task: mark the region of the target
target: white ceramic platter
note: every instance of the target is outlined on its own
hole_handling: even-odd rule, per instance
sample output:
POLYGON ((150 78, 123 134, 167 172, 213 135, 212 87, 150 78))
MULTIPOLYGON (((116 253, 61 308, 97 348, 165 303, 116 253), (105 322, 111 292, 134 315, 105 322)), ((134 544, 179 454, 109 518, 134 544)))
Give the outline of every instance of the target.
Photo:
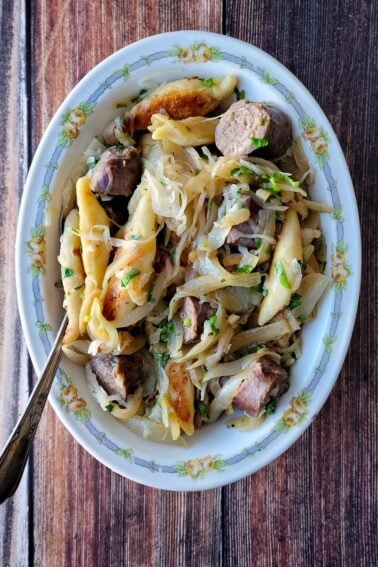
POLYGON ((159 83, 183 77, 198 76, 205 78, 236 74, 249 99, 269 101, 283 109, 291 118, 295 134, 302 136, 306 153, 315 173, 316 180, 311 196, 334 207, 334 214, 322 214, 321 223, 328 247, 326 272, 333 281, 319 307, 317 317, 303 328, 303 355, 291 370, 291 388, 280 400, 275 414, 267 418, 260 428, 249 432, 231 430, 221 421, 197 431, 189 440, 186 448, 159 444, 142 439, 99 408, 89 392, 82 368, 64 359, 50 395, 50 401, 59 417, 70 432, 94 457, 118 473, 145 485, 172 490, 201 490, 227 484, 254 472, 280 455, 303 433, 327 399, 341 368, 350 340, 358 302, 361 258, 359 221, 351 179, 337 139, 326 117, 308 91, 286 68, 261 50, 232 38, 206 32, 182 31, 153 36, 118 51, 94 68, 70 93, 52 120, 35 155, 26 184, 20 211, 16 248, 17 290, 21 320, 28 348, 36 371, 40 373, 62 316, 62 294, 53 284, 59 280, 59 269, 57 261, 59 233, 58 222, 62 191, 76 161, 94 136, 100 133, 117 111, 113 108, 116 102, 138 93, 146 81, 159 83))

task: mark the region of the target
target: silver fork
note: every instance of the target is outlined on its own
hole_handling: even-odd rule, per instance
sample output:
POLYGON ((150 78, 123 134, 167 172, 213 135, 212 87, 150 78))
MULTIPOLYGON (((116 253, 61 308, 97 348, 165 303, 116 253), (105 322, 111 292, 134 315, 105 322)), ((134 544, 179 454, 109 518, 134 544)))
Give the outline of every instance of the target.
POLYGON ((35 386, 29 399, 28 404, 23 414, 18 421, 5 447, 0 456, 0 504, 14 493, 20 482, 40 420, 50 390, 61 358, 61 344, 68 321, 67 314, 65 315, 59 329, 50 353, 43 370, 40 378, 35 386))

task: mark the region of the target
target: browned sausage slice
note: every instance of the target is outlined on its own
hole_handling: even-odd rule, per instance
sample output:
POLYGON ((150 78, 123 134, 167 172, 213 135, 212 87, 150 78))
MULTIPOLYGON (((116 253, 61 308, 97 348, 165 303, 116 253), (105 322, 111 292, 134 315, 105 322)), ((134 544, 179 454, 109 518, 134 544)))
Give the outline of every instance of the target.
POLYGON ((261 147, 265 148, 263 152, 271 157, 277 157, 286 151, 291 140, 291 125, 288 116, 277 108, 267 103, 257 103, 241 100, 231 105, 219 122, 215 131, 215 144, 224 156, 247 156, 261 147))
POLYGON ((91 370, 95 375, 98 382, 109 395, 120 395, 126 401, 127 396, 135 391, 136 386, 142 379, 143 364, 141 356, 137 354, 127 356, 125 355, 98 355, 92 358, 89 363, 91 370))
POLYGON ((101 158, 95 167, 91 178, 90 187, 92 191, 103 195, 116 196, 130 196, 140 180, 142 167, 139 152, 135 147, 132 146, 119 150, 114 146, 105 151, 101 158))
POLYGON ((276 395, 281 391, 283 386, 287 379, 287 372, 281 367, 272 362, 268 357, 264 356, 252 362, 250 369, 250 375, 242 384, 233 399, 233 405, 242 410, 247 414, 251 416, 255 416, 259 415, 260 411, 269 400, 273 393, 276 395))

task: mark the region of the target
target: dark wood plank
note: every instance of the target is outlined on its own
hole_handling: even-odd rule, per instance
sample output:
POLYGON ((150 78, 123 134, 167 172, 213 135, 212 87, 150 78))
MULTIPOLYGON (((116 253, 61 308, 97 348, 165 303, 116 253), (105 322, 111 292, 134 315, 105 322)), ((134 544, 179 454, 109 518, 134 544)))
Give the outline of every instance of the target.
POLYGON ((223 490, 224 532, 225 565, 293 565, 376 565, 378 561, 377 520, 378 488, 377 443, 378 427, 376 410, 378 401, 376 336, 377 332, 377 229, 376 216, 378 209, 376 154, 374 141, 377 137, 377 52, 373 47, 377 40, 377 4, 368 1, 356 2, 254 2, 233 0, 227 3, 225 17, 227 33, 251 42, 276 57, 298 76, 314 95, 329 117, 344 149, 354 183, 360 210, 365 257, 359 313, 350 351, 337 384, 328 402, 313 425, 299 441, 280 459, 254 476, 223 490))
MULTIPOLYGON (((119 477, 95 461, 78 445, 57 420, 52 410, 48 408, 39 428, 34 451, 34 527, 33 540, 35 565, 63 566, 82 565, 153 565, 176 566, 194 564, 205 567, 219 564, 221 547, 221 489, 203 494, 172 494, 145 488, 119 477)), ((94 4, 71 0, 66 2, 59 1, 53 6, 38 2, 33 5, 32 14, 32 68, 33 76, 31 105, 33 120, 32 136, 34 149, 55 110, 79 79, 97 63, 112 52, 137 39, 162 31, 186 28, 200 28, 221 31, 221 2, 208 0, 184 3, 179 11, 174 1, 117 2, 103 1, 94 4)))
MULTIPOLYGON (((5 443, 26 403, 29 391, 29 379, 27 354, 23 341, 17 311, 15 288, 14 251, 18 206, 27 169, 28 140, 26 134, 27 118, 25 72, 25 12, 23 2, 1 1, 0 2, 0 65, 1 73, 0 112, 2 123, 0 130, 0 190, 2 203, 0 209, 0 256, 2 266, 0 272, 0 288, 2 292, 2 308, 0 312, 0 448, 5 443)), ((0 507, 0 564, 7 566, 28 565, 29 489, 28 469, 15 496, 0 507)))

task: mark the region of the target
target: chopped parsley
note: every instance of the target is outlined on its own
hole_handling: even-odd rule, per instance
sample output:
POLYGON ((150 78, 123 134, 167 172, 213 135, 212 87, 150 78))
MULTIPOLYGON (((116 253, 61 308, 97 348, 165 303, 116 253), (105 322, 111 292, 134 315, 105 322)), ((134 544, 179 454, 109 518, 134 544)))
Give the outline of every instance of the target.
POLYGON ((227 280, 225 278, 221 278, 220 283, 223 283, 227 280))
POLYGON ((301 305, 301 295, 297 293, 293 293, 290 300, 289 307, 290 309, 294 309, 299 306, 301 305))
POLYGON ((124 150, 125 148, 125 146, 123 144, 119 143, 118 142, 115 148, 117 152, 120 152, 124 150))
POLYGON ((219 333, 219 329, 216 325, 217 320, 217 316, 215 314, 208 319, 212 333, 215 335, 216 335, 219 333))
POLYGON ((202 84, 207 87, 211 87, 214 86, 214 79, 211 77, 203 80, 202 79, 202 84))
POLYGON ((242 100, 246 98, 244 90, 240 90, 237 88, 235 88, 235 92, 236 98, 237 101, 242 100))
POLYGON ((252 290, 250 291, 262 293, 263 291, 263 282, 260 282, 258 285, 250 288, 252 290))
POLYGON ((266 345, 261 343, 259 344, 254 345, 248 349, 248 353, 250 354, 255 353, 264 348, 266 348, 266 345))
POLYGON ((274 172, 274 173, 270 175, 270 179, 281 181, 290 185, 293 187, 299 187, 299 182, 294 181, 292 178, 285 174, 281 172, 274 172))
POLYGON ((257 149, 262 148, 268 146, 269 143, 267 139, 263 138, 261 138, 251 137, 250 139, 253 146, 257 149))
POLYGON ((155 353, 155 359, 164 367, 166 366, 170 358, 170 356, 168 352, 164 352, 160 353, 155 353))
POLYGON ((112 412, 114 407, 113 404, 109 403, 109 404, 105 406, 105 410, 110 413, 112 412))
POLYGON ((244 264, 246 265, 236 267, 235 270, 235 272, 242 273, 250 273, 253 271, 253 267, 250 265, 248 264, 244 264))
POLYGON ((67 277, 71 277, 74 275, 74 271, 73 270, 69 268, 61 267, 61 275, 62 279, 69 278, 67 277))
POLYGON ((307 319, 307 316, 306 318, 303 314, 302 316, 297 317, 297 321, 301 324, 305 323, 307 319))
POLYGON ((183 320, 183 326, 187 328, 191 327, 191 321, 188 317, 183 320))
POLYGON ((275 264, 275 270, 277 274, 280 284, 287 289, 291 289, 291 285, 287 277, 282 261, 277 261, 275 264))
POLYGON ((274 399, 270 400, 265 407, 265 412, 267 416, 274 414, 276 411, 277 405, 277 401, 274 399))
POLYGON ((267 118, 263 119, 265 118, 261 119, 259 124, 260 126, 264 126, 268 124, 269 124, 269 118, 267 118))
POLYGON ((202 401, 197 401, 195 404, 195 411, 204 417, 206 417, 208 413, 208 407, 206 403, 202 401))
POLYGON ((127 272, 121 280, 121 288, 126 288, 129 283, 133 278, 137 276, 141 273, 140 270, 136 269, 137 268, 133 268, 127 272))
POLYGON ((142 96, 148 92, 147 89, 141 89, 139 93, 140 94, 136 96, 131 99, 131 102, 138 102, 141 98, 142 96))
POLYGON ((257 239, 256 237, 255 242, 256 249, 259 249, 260 248, 262 243, 262 239, 258 238, 257 239))
POLYGON ((254 174, 254 172, 249 168, 247 166, 241 165, 240 167, 234 168, 230 171, 231 176, 236 176, 242 174, 254 174))
POLYGON ((158 326, 160 330, 160 342, 165 343, 167 343, 170 336, 175 330, 173 321, 170 321, 166 318, 160 322, 158 326))
POLYGON ((208 241, 203 241, 201 244, 202 247, 204 248, 208 248, 209 244, 208 241))

